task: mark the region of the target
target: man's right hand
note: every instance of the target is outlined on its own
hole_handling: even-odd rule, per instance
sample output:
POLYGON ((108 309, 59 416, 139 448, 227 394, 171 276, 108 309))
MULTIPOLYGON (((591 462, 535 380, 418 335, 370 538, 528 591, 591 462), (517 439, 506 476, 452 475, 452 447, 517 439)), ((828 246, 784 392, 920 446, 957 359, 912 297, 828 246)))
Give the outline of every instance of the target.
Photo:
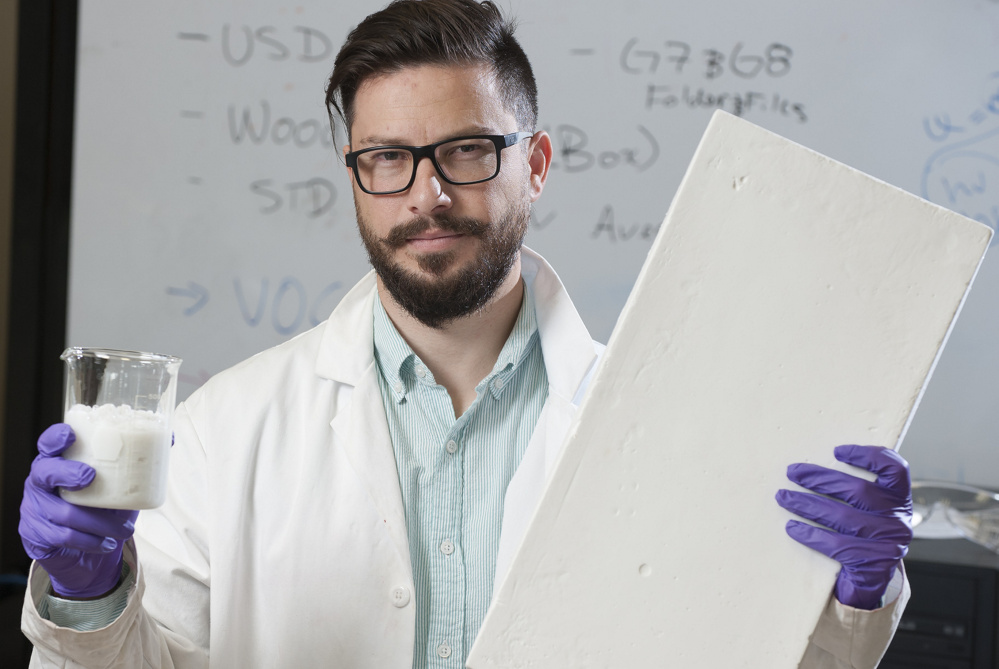
POLYGON ((95 470, 84 463, 64 459, 61 455, 76 439, 70 426, 61 423, 50 426, 38 440, 38 455, 33 462, 25 486, 20 511, 19 531, 26 553, 44 568, 49 575, 55 595, 67 598, 84 599, 100 597, 111 592, 117 586, 121 573, 123 544, 132 535, 138 511, 101 509, 79 506, 65 501, 59 496, 58 487, 77 491, 93 482, 95 470))

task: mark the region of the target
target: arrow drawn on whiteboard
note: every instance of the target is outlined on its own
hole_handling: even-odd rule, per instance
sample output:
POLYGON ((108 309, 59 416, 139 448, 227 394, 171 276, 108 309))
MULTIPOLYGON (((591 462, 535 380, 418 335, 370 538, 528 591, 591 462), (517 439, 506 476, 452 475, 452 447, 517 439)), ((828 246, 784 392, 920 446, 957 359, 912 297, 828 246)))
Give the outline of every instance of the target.
POLYGON ((188 288, 167 287, 166 291, 169 295, 194 299, 194 303, 183 310, 184 316, 190 316, 197 312, 208 302, 209 294, 206 288, 193 282, 188 282, 188 288))

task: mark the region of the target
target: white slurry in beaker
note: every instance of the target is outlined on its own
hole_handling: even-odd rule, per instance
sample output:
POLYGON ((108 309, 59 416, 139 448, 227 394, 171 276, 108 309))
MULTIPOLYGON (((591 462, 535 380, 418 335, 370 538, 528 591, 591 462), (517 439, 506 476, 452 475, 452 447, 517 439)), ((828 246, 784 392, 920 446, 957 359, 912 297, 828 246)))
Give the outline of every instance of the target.
POLYGON ((85 506, 118 509, 146 509, 158 507, 165 501, 169 450, 171 445, 171 436, 165 417, 151 411, 135 410, 126 405, 117 406, 109 404, 93 407, 76 404, 65 413, 64 422, 70 425, 76 434, 76 442, 63 453, 65 458, 85 462, 96 470, 95 478, 89 486, 78 491, 60 490, 62 498, 72 503, 85 506))

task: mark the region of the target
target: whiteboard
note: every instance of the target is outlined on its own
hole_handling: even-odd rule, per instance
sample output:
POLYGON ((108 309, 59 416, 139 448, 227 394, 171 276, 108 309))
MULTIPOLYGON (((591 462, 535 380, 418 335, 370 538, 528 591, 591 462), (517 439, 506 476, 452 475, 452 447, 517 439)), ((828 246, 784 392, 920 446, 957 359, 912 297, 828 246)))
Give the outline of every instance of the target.
MULTIPOLYGON (((78 48, 67 344, 160 351, 184 358, 179 395, 184 397, 219 370, 307 329, 324 319, 368 265, 357 236, 347 175, 326 125, 323 89, 336 51, 350 28, 383 2, 180 1, 167 4, 81 0, 78 48)), ((547 189, 534 210, 527 244, 542 253, 557 269, 594 338, 606 342, 712 111, 718 107, 903 189, 987 223, 999 226, 999 4, 994 0, 917 1, 709 0, 667 3, 631 0, 567 3, 554 0, 501 0, 500 5, 519 19, 519 38, 532 60, 539 85, 540 125, 552 134, 556 149, 547 189)), ((902 447, 915 475, 999 488, 999 346, 999 257, 987 257, 902 447)))

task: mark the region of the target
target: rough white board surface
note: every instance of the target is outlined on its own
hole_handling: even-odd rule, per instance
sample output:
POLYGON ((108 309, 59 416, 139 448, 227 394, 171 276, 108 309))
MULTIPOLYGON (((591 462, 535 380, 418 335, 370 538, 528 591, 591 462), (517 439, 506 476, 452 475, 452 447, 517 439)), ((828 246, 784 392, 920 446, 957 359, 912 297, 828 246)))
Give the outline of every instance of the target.
POLYGON ((987 227, 929 203, 728 114, 714 114, 620 318, 534 518, 491 607, 468 660, 468 667, 621 668, 666 667, 789 669, 796 667, 833 585, 838 564, 790 540, 783 530, 789 515, 773 499, 791 462, 810 461, 850 470, 833 459, 832 446, 848 443, 898 445, 992 235, 987 227))

